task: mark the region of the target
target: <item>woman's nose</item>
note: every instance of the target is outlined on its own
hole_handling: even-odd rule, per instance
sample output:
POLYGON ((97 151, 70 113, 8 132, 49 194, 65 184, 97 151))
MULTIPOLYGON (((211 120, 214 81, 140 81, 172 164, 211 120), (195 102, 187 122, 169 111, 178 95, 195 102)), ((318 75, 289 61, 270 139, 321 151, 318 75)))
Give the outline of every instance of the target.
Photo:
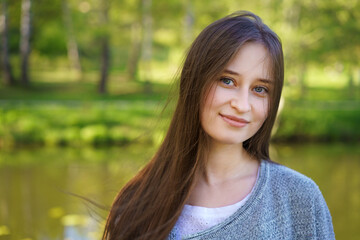
POLYGON ((239 112, 246 112, 250 111, 251 108, 249 100, 249 96, 248 91, 240 91, 236 95, 235 94, 231 100, 230 105, 239 112))

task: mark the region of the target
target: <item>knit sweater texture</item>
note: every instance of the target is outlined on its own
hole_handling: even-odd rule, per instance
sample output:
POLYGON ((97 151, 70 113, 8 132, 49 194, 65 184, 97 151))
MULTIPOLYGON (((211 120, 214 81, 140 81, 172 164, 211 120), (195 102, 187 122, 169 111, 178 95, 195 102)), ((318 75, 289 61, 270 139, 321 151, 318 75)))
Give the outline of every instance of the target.
MULTIPOLYGON (((214 226, 206 230, 191 235, 184 239, 198 240, 202 239, 210 240, 214 239, 221 240, 239 239, 240 240, 254 240, 261 239, 265 240, 274 239, 278 240, 283 239, 330 240, 335 239, 331 216, 326 203, 317 185, 309 178, 282 165, 267 161, 262 161, 260 165, 259 176, 252 193, 246 203, 233 214, 221 223, 214 226)), ((173 228, 167 240, 177 240, 181 238, 177 234, 177 229, 173 228)))

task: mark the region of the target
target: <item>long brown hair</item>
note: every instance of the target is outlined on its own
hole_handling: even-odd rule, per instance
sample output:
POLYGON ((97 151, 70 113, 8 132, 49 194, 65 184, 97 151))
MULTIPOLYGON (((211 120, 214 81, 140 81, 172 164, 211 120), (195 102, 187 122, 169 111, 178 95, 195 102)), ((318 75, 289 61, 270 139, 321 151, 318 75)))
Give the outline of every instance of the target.
POLYGON ((255 135, 243 143, 244 148, 256 159, 270 160, 268 151, 271 132, 276 116, 282 88, 284 75, 283 56, 281 43, 277 35, 261 21, 259 17, 249 12, 241 11, 216 21, 204 29, 193 43, 189 50, 181 72, 179 91, 179 98, 166 137, 155 155, 147 165, 130 181, 123 188, 116 197, 109 214, 105 228, 103 239, 111 240, 130 239, 166 239, 175 224, 190 193, 195 180, 196 173, 204 171, 206 157, 206 141, 207 137, 200 124, 200 111, 203 100, 210 86, 241 47, 247 42, 257 42, 263 44, 266 48, 272 64, 269 74, 274 79, 274 87, 271 92, 270 106, 268 116, 263 125, 255 135))

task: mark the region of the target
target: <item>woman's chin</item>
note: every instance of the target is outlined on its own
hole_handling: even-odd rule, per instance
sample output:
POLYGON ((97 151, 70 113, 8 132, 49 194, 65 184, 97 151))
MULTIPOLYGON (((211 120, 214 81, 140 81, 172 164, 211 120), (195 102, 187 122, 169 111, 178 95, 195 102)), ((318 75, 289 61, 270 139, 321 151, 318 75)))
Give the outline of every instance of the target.
POLYGON ((238 145, 242 146, 243 142, 242 140, 241 142, 241 140, 228 137, 224 137, 220 138, 211 138, 211 142, 216 144, 231 145, 238 145))

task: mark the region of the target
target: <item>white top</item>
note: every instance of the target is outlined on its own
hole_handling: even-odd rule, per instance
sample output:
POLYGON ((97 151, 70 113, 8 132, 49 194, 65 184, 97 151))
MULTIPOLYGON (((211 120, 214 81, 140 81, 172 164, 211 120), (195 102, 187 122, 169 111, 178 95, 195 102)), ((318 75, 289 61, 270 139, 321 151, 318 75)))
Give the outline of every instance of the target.
POLYGON ((184 205, 182 212, 175 225, 176 230, 178 235, 182 238, 207 229, 220 223, 233 214, 242 206, 243 206, 248 199, 251 194, 253 190, 244 198, 240 201, 234 204, 222 207, 215 208, 199 207, 201 206, 184 205))
POLYGON ((244 204, 250 195, 249 193, 245 198, 235 204, 217 208, 210 208, 197 206, 185 205, 179 218, 175 226, 179 232, 177 233, 182 237, 184 237, 207 229, 222 222, 223 221, 234 213, 244 204))

